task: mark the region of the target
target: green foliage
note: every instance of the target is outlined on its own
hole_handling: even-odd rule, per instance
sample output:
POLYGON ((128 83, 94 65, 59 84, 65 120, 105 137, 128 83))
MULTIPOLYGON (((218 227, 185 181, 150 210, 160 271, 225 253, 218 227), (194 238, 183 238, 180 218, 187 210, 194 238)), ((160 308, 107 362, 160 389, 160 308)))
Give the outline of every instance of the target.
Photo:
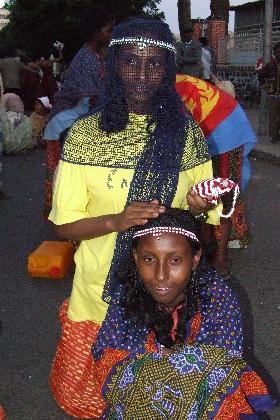
POLYGON ((3 7, 4 8, 10 11, 11 11, 15 3, 15 1, 13 0, 12 0, 5 2, 5 3, 3 7))
POLYGON ((54 41, 58 40, 64 43, 66 47, 64 52, 69 60, 82 45, 84 41, 83 30, 80 26, 80 16, 84 9, 90 5, 106 7, 114 14, 118 22, 131 16, 140 15, 144 15, 156 17, 165 17, 159 11, 157 6, 162 0, 54 0, 13 0, 6 3, 6 7, 11 11, 10 22, 0 33, 0 55, 7 55, 13 50, 17 48, 25 50, 28 55, 40 57, 49 55, 54 41))

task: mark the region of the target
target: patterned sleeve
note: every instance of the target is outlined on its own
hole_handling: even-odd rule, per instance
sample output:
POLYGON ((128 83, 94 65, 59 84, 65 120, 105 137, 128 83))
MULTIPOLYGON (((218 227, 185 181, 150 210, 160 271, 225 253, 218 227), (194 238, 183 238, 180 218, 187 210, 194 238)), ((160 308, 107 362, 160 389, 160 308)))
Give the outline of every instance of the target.
POLYGON ((231 288, 216 274, 210 286, 210 296, 201 306, 202 323, 200 331, 196 339, 196 341, 202 344, 210 344, 230 350, 234 351, 240 354, 243 350, 243 332, 240 308, 236 298, 231 288))
POLYGON ((101 69, 100 62, 96 56, 96 55, 91 52, 87 49, 82 49, 80 56, 75 57, 71 65, 67 81, 64 86, 68 88, 67 89, 71 88, 76 91, 76 96, 79 97, 91 96, 99 93, 101 81, 101 69))

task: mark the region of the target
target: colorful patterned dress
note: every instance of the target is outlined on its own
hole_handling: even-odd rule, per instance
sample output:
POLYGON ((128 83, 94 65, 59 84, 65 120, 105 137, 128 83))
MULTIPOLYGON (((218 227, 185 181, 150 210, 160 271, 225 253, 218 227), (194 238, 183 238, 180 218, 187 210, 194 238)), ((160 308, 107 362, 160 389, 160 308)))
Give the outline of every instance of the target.
MULTIPOLYGON (((199 291, 199 311, 187 322, 185 344, 173 346, 171 354, 163 356, 160 351, 153 332, 147 330, 144 348, 142 338, 145 334, 145 327, 125 318, 120 304, 116 301, 115 306, 110 308, 109 321, 103 326, 109 346, 101 354, 94 344, 93 355, 96 367, 103 365, 103 371, 110 374, 103 377, 102 395, 107 406, 102 418, 110 420, 151 419, 227 420, 250 419, 257 418, 256 412, 263 412, 273 408, 274 404, 264 384, 257 374, 250 368, 242 358, 242 347, 243 337, 239 307, 235 297, 229 286, 211 269, 205 267, 201 278, 203 285, 199 291), (108 372, 107 367, 118 354, 120 359, 108 372), (122 349, 122 355, 118 349, 122 349)), ((176 322, 176 310, 173 316, 174 326, 176 322)))
MULTIPOLYGON (((96 114, 76 122, 70 131, 65 143, 58 171, 50 220, 58 226, 85 218, 118 213, 122 211, 125 205, 138 160, 141 156, 149 137, 147 116, 130 114, 128 125, 122 132, 107 134, 99 128, 100 115, 96 114)), ((91 347, 106 316, 108 304, 101 298, 113 256, 117 233, 112 233, 101 237, 82 241, 75 255, 76 270, 69 305, 64 304, 61 310, 62 335, 55 358, 50 379, 51 388, 60 406, 70 414, 84 418, 101 417, 105 406, 101 395, 106 363, 95 364, 92 359, 91 347)), ((188 207, 186 195, 192 185, 212 176, 212 166, 203 134, 197 125, 191 120, 186 133, 185 143, 176 190, 172 205, 183 209, 188 207)), ((210 223, 219 223, 218 213, 214 210, 209 213, 210 223)), ((118 351, 111 362, 119 359, 118 351)))

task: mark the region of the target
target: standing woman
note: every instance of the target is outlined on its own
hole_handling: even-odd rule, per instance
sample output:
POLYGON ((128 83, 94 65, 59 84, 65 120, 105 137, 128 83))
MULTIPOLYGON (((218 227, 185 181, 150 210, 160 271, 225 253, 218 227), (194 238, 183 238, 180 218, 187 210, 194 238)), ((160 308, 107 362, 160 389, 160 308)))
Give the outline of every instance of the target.
POLYGON ((114 25, 114 18, 110 12, 103 10, 95 10, 95 8, 90 8, 85 11, 81 21, 81 31, 84 33, 85 43, 77 53, 71 62, 70 67, 59 91, 54 95, 54 106, 51 114, 51 118, 63 110, 75 107, 82 98, 87 97, 98 96, 103 85, 104 67, 104 62, 106 50, 110 42, 114 25))
MULTIPOLYGON (((76 269, 71 297, 61 308, 62 337, 57 350, 50 378, 50 384, 55 397, 59 404, 67 413, 84 418, 101 417, 106 404, 101 395, 104 373, 112 367, 114 360, 103 358, 99 363, 100 371, 93 373, 94 361, 91 354, 92 343, 101 349, 106 335, 115 333, 102 328, 107 316, 111 299, 118 291, 119 286, 115 270, 122 254, 131 247, 131 227, 145 224, 165 211, 165 206, 189 208, 196 216, 208 211, 209 223, 219 223, 215 208, 210 210, 210 205, 193 192, 189 193, 191 186, 204 179, 212 178, 212 166, 205 140, 201 130, 187 112, 175 89, 175 52, 172 35, 169 26, 158 20, 133 19, 116 27, 108 52, 105 89, 106 102, 102 111, 80 120, 72 127, 65 142, 58 170, 50 219, 56 225, 58 234, 62 237, 82 241, 75 255, 76 269)), ((119 349, 119 357, 123 351, 119 349)))
MULTIPOLYGON (((242 193, 246 190, 251 174, 251 165, 248 156, 256 142, 256 137, 245 113, 237 102, 228 92, 224 92, 221 87, 217 87, 205 81, 185 75, 178 74, 176 80, 176 87, 177 91, 204 133, 212 160, 214 176, 228 178, 239 184, 242 193)), ((230 280, 231 274, 228 268, 227 248, 245 248, 249 241, 249 231, 245 216, 244 202, 241 193, 237 199, 234 211, 230 218, 221 218, 221 224, 214 227, 209 225, 205 226, 204 238, 208 244, 209 251, 213 258, 212 265, 224 279, 230 280)), ((229 193, 221 198, 224 215, 230 212, 233 200, 233 194, 229 193)))
POLYGON ((89 98, 92 106, 95 106, 97 100, 104 83, 104 53, 111 39, 114 23, 113 16, 107 11, 98 11, 94 12, 87 10, 84 18, 81 22, 81 27, 85 35, 86 42, 74 57, 66 76, 62 84, 60 91, 55 94, 53 108, 50 115, 50 119, 45 131, 44 141, 46 141, 47 167, 45 186, 44 215, 47 218, 51 209, 53 180, 55 170, 59 161, 61 150, 61 133, 68 128, 80 117, 88 112, 89 108, 89 98))

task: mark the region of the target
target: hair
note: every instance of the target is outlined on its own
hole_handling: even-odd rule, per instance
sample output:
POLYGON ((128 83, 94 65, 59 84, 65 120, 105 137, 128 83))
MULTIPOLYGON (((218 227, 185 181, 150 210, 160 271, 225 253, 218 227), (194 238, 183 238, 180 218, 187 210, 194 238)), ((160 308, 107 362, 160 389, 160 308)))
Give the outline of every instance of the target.
POLYGON ((276 50, 276 49, 280 48, 280 42, 279 42, 275 44, 273 48, 274 53, 276 50))
POLYGON ((188 27, 186 28, 181 32, 184 34, 189 33, 193 33, 194 32, 192 27, 188 27))
MULTIPOLYGON (((133 318, 137 324, 145 325, 155 333, 157 341, 166 347, 171 348, 173 344, 182 343, 185 341, 186 333, 186 323, 198 310, 198 304, 203 290, 205 300, 205 292, 206 284, 203 278, 203 273, 207 267, 203 257, 196 270, 192 275, 186 287, 186 303, 178 310, 179 320, 176 334, 175 343, 171 335, 173 324, 173 320, 171 312, 166 308, 160 306, 148 292, 144 286, 137 268, 132 252, 129 259, 123 262, 118 272, 118 279, 124 288, 121 304, 124 310, 125 318, 133 318)), ((189 211, 174 209, 167 209, 165 213, 161 214, 157 219, 150 220, 147 224, 134 228, 135 232, 145 229, 158 226, 183 228, 192 232, 199 238, 200 236, 200 227, 195 219, 189 211)), ((194 256, 201 248, 199 243, 183 236, 190 245, 194 256)), ((133 239, 133 248, 136 248, 139 238, 133 239)))
POLYGON ((103 8, 96 8, 96 6, 89 6, 83 11, 80 22, 81 22, 81 26, 83 33, 85 41, 91 41, 101 30, 107 24, 114 21, 114 15, 107 10, 103 8))
POLYGON ((208 45, 208 41, 207 37, 201 37, 200 36, 199 41, 203 47, 208 45))
MULTIPOLYGON (((182 130, 182 121, 185 128, 185 118, 183 122, 182 114, 187 112, 175 88, 176 73, 175 54, 171 51, 165 49, 166 64, 165 67, 165 77, 151 100, 151 108, 150 125, 156 123, 157 128, 161 128, 165 133, 170 131, 172 125, 174 133, 171 133, 171 137, 180 130, 182 130)), ((123 130, 126 126, 128 122, 129 116, 128 106, 124 86, 118 74, 118 58, 121 53, 122 45, 114 45, 109 47, 106 65, 106 77, 105 92, 106 102, 103 109, 101 120, 101 128, 107 132, 118 132, 123 130)), ((168 25, 159 20, 143 18, 133 18, 116 26, 112 39, 139 36, 146 34, 153 39, 169 43, 173 45, 173 37, 168 25)))

